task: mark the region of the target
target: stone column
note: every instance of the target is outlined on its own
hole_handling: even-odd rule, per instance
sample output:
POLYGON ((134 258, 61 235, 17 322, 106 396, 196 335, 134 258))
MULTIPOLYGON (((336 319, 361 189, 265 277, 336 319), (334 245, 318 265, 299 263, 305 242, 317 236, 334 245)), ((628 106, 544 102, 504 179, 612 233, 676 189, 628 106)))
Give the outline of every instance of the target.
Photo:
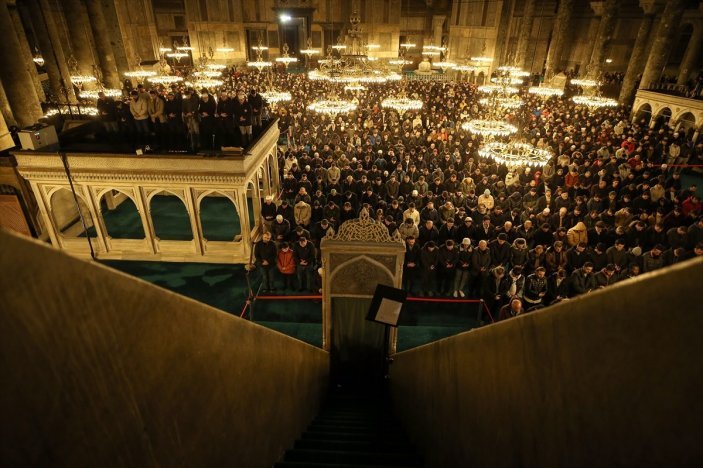
POLYGON ((11 108, 19 126, 24 127, 32 125, 43 115, 33 82, 27 71, 22 56, 20 45, 14 30, 12 19, 8 9, 7 0, 0 0, 0 42, 3 48, 0 54, 0 76, 11 108))
POLYGON ((562 53, 564 49, 564 44, 567 40, 572 13, 574 5, 574 0, 560 0, 547 55, 545 67, 545 79, 551 79, 559 66, 562 53))
POLYGON ((656 0, 640 0, 640 5, 644 10, 645 15, 642 20, 633 49, 631 53, 627 69, 623 81, 619 98, 620 103, 624 105, 628 104, 634 99, 636 83, 645 66, 645 55, 656 14, 660 8, 661 1, 656 0))
POLYGON ((3 118, 6 124, 9 126, 17 125, 16 120, 13 113, 8 100, 3 86, 0 80, 0 114, 3 118))
POLYGON ((587 76, 594 79, 598 78, 601 72, 607 50, 615 30, 616 22, 617 4, 617 0, 606 0, 602 2, 591 2, 592 7, 601 18, 598 32, 593 45, 593 49, 588 67, 587 76))
POLYGON ((9 132, 8 126, 3 116, 0 113, 0 151, 3 151, 7 149, 11 148, 15 146, 14 142, 9 132))
POLYGON ((94 37, 98 56, 103 76, 103 83, 110 88, 121 88, 120 81, 113 50, 107 30, 107 22, 99 0, 86 0, 86 3, 94 37))
POLYGON ((30 0, 28 3, 35 33, 41 53, 44 59, 53 100, 62 103, 69 102, 73 103, 77 102, 73 87, 70 81, 70 73, 68 69, 66 58, 55 21, 47 0, 30 0))
POLYGON ((526 0, 524 5, 523 16, 517 44, 515 66, 524 67, 527 60, 527 50, 530 43, 535 9, 536 0, 526 0))
MULTIPOLYGON (((505 62, 504 55, 505 51, 508 47, 509 34, 513 5, 513 0, 503 0, 500 11, 500 19, 496 35, 496 41, 493 58, 495 64, 499 65, 505 62)), ((469 81, 468 74, 467 76, 467 81, 469 81)))
POLYGON ((434 15, 432 18, 432 24, 433 44, 436 46, 442 46, 442 37, 443 29, 446 18, 446 16, 442 15, 434 15))
POLYGON ((660 79, 669 56, 670 50, 674 45, 674 41, 685 7, 685 0, 668 0, 661 16, 660 22, 654 37, 655 37, 640 83, 640 89, 645 89, 652 83, 660 79))
POLYGON ((703 45, 703 24, 698 24, 694 26, 694 32, 690 39, 683 59, 679 68, 679 75, 677 80, 677 84, 684 85, 688 82, 691 71, 695 66, 699 58, 703 45))
POLYGON ((94 75, 93 65, 97 65, 93 51, 91 36, 92 33, 91 26, 85 7, 80 0, 64 0, 62 1, 64 15, 70 35, 70 41, 73 57, 78 61, 78 71, 84 75, 94 75))
POLYGON ((10 8, 10 14, 13 21, 15 31, 21 51, 23 60, 25 61, 27 71, 33 82, 38 99, 43 102, 46 98, 36 66, 33 61, 34 55, 28 41, 26 32, 18 10, 18 5, 15 5, 15 8, 10 8))

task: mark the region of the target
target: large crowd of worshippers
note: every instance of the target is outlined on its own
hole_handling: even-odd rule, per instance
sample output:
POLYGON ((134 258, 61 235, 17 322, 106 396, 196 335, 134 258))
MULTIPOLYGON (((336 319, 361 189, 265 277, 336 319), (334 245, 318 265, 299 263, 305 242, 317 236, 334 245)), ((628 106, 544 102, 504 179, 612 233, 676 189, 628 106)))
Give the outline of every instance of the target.
MULTIPOLYGON (((165 99, 167 116, 178 121, 172 127, 188 137, 166 139, 195 149, 224 145, 251 132, 246 125, 261 125, 254 115, 278 118, 282 137, 278 161, 283 190, 277 199, 267 198, 262 205, 262 220, 266 233, 254 248, 255 267, 261 273, 263 290, 319 290, 319 241, 362 210, 405 241, 404 288, 416 295, 482 298, 496 318, 504 318, 560 301, 703 254, 703 219, 696 187, 682 185, 682 166, 703 162, 703 144, 692 144, 693 129, 674 129, 661 119, 650 126, 648 120, 630 121, 628 108, 593 109, 576 106, 568 97, 574 90, 568 88, 566 97, 545 98, 523 93, 524 107, 500 116, 518 127, 523 140, 553 152, 552 160, 542 168, 508 168, 478 155, 483 138, 459 128, 467 119, 488 117, 491 111, 478 103, 481 94, 474 83, 455 81, 406 81, 367 86, 365 91, 345 92, 339 84, 309 80, 304 74, 276 73, 266 78, 255 73, 229 75, 219 95, 182 89, 152 90, 151 99, 165 99), (357 111, 332 117, 305 110, 313 101, 333 95, 355 102, 357 111), (425 103, 421 111, 399 113, 380 107, 381 100, 404 91, 425 103), (292 101, 271 105, 260 99, 261 83, 292 93, 292 101), (233 103, 223 122, 223 101, 233 103), (181 108, 167 103, 180 100, 181 108)), ((142 89, 131 97, 137 100, 148 90, 142 89)))

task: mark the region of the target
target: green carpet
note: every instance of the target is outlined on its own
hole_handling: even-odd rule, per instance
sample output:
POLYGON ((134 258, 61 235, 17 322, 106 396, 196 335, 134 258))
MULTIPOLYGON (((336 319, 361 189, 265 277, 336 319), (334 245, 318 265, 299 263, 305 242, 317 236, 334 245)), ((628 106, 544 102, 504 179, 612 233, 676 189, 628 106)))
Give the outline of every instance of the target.
POLYGON ((241 234, 241 228, 240 219, 231 200, 225 197, 216 197, 208 196, 201 201, 200 208, 200 217, 204 238, 213 241, 232 241, 237 235, 241 234))
POLYGON ((193 239, 190 220, 187 210, 184 204, 178 197, 162 195, 157 195, 152 198, 150 210, 156 237, 165 240, 181 240, 185 241, 193 239))

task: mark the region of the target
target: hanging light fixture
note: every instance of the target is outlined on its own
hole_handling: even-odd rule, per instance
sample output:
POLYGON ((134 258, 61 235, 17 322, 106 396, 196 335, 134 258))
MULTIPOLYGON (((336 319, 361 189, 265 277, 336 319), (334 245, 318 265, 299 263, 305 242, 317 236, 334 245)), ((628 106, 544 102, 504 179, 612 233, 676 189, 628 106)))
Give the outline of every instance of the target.
POLYGON ((277 57, 274 61, 284 64, 286 68, 292 63, 294 63, 298 61, 297 57, 293 57, 289 56, 289 47, 286 42, 285 42, 282 48, 283 53, 281 57, 277 57))
POLYGON ((589 79, 571 79, 570 82, 571 84, 582 87, 583 88, 591 88, 596 87, 600 84, 595 80, 589 79))
POLYGON ((360 84, 356 83, 357 84, 353 84, 345 85, 344 88, 345 91, 364 91, 368 88, 360 84))
POLYGON ((208 69, 217 71, 218 70, 224 70, 226 67, 227 66, 223 64, 211 63, 206 65, 206 66, 208 69))
POLYGON ((226 54, 234 52, 234 48, 228 46, 227 43, 226 38, 226 34, 227 33, 223 32, 223 44, 222 46, 217 48, 216 51, 220 53, 224 53, 226 54))
POLYGON ((95 76, 82 74, 78 71, 78 63, 74 56, 70 55, 68 60, 69 76, 71 82, 75 85, 80 87, 88 83, 93 83, 97 81, 97 79, 95 76))
POLYGON ((257 68, 261 72, 262 68, 270 67, 274 64, 272 62, 263 60, 263 51, 268 50, 268 47, 263 45, 260 33, 258 39, 258 44, 251 48, 256 51, 256 60, 252 61, 247 61, 247 66, 257 68))
POLYGON ((446 70, 447 69, 453 69, 458 66, 455 62, 447 61, 439 61, 432 63, 433 67, 438 67, 446 70))
POLYGON ((613 99, 599 96, 585 96, 575 96, 571 98, 576 104, 589 107, 590 108, 613 107, 617 107, 619 102, 613 99))
POLYGON ((261 93, 262 97, 267 101, 274 104, 282 102, 286 102, 291 101, 292 98, 291 93, 287 92, 278 91, 272 90, 273 91, 268 91, 261 93))
POLYGON ((517 133, 518 129, 514 126, 503 121, 497 120, 474 119, 462 124, 461 128, 472 133, 484 136, 495 136, 493 137, 508 136, 517 133))
POLYGON ((81 90, 78 96, 80 99, 97 101, 99 98, 99 93, 104 93, 106 97, 117 98, 122 96, 122 90, 114 88, 100 88, 95 90, 81 90))
POLYGON ((545 86, 539 86, 537 87, 530 87, 528 90, 529 93, 537 95, 546 97, 555 96, 562 96, 564 93, 563 89, 545 86))
POLYGON ((34 63, 41 67, 45 64, 45 60, 39 51, 35 46, 35 52, 32 59, 34 63))
POLYGON ((381 103, 382 107, 396 110, 401 116, 404 112, 412 110, 418 110, 422 108, 423 104, 421 100, 413 99, 408 98, 404 96, 400 96, 400 97, 384 99, 381 103))
POLYGON ((498 93, 502 92, 510 94, 515 94, 519 92, 519 89, 511 86, 491 85, 483 85, 478 87, 478 91, 486 93, 498 93))
POLYGON ((211 70, 201 70, 193 72, 193 76, 197 78, 216 78, 221 76, 222 72, 221 71, 211 70))
POLYGON ((318 100, 307 106, 308 110, 319 113, 329 115, 333 117, 341 113, 347 113, 356 110, 357 105, 350 101, 341 100, 334 96, 330 99, 318 100))
POLYGON ((508 166, 509 168, 530 166, 531 167, 541 167, 547 164, 552 157, 552 153, 548 150, 537 148, 531 144, 519 142, 513 142, 505 143, 497 141, 493 141, 484 144, 479 150, 479 155, 483 157, 492 159, 498 163, 508 166))

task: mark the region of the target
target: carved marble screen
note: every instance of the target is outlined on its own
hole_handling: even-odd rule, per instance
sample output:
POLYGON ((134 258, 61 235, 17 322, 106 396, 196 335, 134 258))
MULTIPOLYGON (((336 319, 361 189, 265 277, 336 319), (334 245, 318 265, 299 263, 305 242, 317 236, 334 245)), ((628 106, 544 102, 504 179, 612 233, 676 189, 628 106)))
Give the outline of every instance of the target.
MULTIPOLYGON (((369 219, 368 214, 362 211, 359 219, 351 220, 343 223, 336 235, 322 239, 321 249, 323 268, 323 348, 330 351, 332 343, 332 308, 333 298, 356 298, 364 301, 371 298, 378 284, 401 288, 402 280, 402 269, 405 247, 400 236, 393 237, 389 235, 386 227, 369 219)), ((397 336, 394 328, 391 333, 390 352, 395 352, 397 336)))

